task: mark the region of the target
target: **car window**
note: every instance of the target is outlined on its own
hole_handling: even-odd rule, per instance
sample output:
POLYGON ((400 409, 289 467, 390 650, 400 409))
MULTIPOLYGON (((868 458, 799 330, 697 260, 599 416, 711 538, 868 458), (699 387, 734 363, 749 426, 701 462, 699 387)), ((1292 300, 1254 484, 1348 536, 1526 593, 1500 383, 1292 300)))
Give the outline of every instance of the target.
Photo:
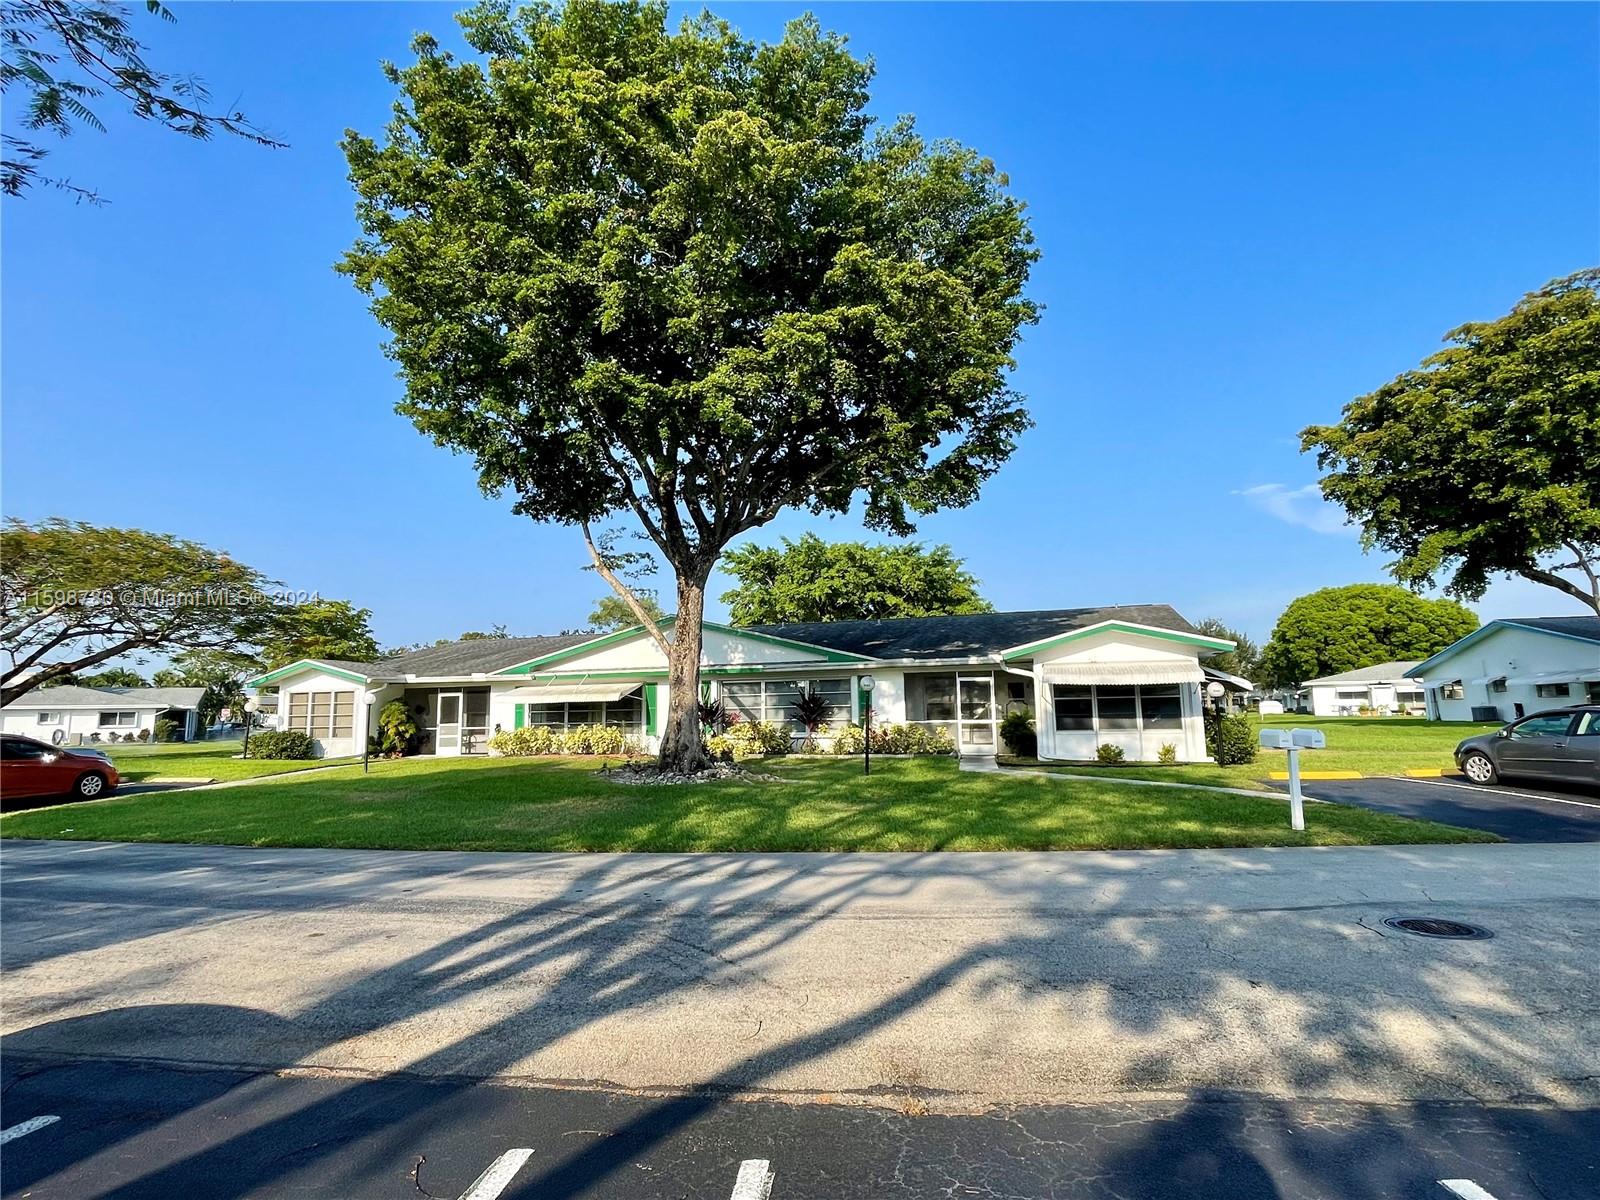
POLYGON ((1511 728, 1510 736, 1514 738, 1555 737, 1565 736, 1572 724, 1572 716, 1569 712, 1561 714, 1539 715, 1524 720, 1511 728))
POLYGON ((1600 737, 1600 712, 1585 712, 1580 715, 1578 723, 1574 731, 1574 736, 1593 736, 1600 737))
POLYGON ((51 752, 49 748, 41 744, 19 739, 2 739, 0 743, 0 758, 9 761, 39 760, 51 752))

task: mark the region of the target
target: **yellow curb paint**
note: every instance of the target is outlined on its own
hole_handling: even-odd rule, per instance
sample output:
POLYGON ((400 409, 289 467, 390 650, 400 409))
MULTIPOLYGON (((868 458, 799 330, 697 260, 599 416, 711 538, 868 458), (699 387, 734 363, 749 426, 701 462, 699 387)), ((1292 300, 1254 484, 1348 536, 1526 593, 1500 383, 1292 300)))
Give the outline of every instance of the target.
MULTIPOLYGON (((1300 771, 1301 780, 1347 780, 1364 778, 1360 772, 1352 771, 1300 771)), ((1286 780, 1290 777, 1286 771, 1271 771, 1268 776, 1273 780, 1286 780)))
POLYGON ((1412 778, 1437 778, 1449 773, 1453 774, 1456 772, 1448 772, 1443 768, 1421 768, 1419 769, 1407 769, 1403 771, 1404 776, 1412 778))

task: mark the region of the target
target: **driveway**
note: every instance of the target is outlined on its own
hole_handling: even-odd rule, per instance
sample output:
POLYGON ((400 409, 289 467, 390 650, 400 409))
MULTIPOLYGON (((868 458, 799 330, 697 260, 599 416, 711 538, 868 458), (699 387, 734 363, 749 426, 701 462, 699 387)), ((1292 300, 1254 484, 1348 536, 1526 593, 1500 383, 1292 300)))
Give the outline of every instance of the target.
POLYGON ((1306 781, 1304 791, 1319 798, 1494 833, 1516 843, 1600 842, 1600 795, 1569 788, 1499 784, 1487 787, 1470 784, 1464 778, 1424 779, 1376 777, 1357 780, 1306 781))

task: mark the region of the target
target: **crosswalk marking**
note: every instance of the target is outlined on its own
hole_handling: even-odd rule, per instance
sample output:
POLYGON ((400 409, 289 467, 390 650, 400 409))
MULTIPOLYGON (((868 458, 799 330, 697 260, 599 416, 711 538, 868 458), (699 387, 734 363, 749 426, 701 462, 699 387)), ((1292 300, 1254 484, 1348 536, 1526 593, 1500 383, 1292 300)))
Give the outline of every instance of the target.
POLYGON ((0 1145, 6 1144, 17 1138, 25 1136, 48 1126, 60 1120, 59 1116, 53 1115, 42 1115, 22 1122, 0 1131, 0 1145))
POLYGON ((533 1153, 531 1148, 519 1148, 506 1151, 497 1158, 461 1197, 460 1200, 496 1200, 533 1153))
POLYGON ((741 1162, 730 1200, 768 1200, 774 1180, 769 1161, 752 1159, 741 1162))
POLYGON ((1440 1185, 1462 1200, 1497 1200, 1493 1195, 1472 1180, 1460 1179, 1438 1181, 1440 1185))

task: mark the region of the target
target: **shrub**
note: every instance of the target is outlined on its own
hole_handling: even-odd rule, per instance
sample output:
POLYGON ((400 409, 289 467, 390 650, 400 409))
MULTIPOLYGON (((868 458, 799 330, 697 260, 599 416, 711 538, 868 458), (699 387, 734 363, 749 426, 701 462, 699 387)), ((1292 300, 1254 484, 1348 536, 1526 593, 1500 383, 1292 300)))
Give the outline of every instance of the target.
MULTIPOLYGON (((929 755, 954 753, 954 742, 948 730, 943 728, 930 728, 914 724, 875 724, 871 728, 871 749, 876 754, 929 755)), ((857 755, 863 753, 865 741, 862 727, 847 723, 833 734, 832 752, 839 755, 857 755)))
POLYGON ((297 760, 311 759, 315 757, 315 746, 312 738, 305 731, 295 730, 267 731, 252 734, 248 749, 248 757, 254 759, 297 760))
POLYGON ((817 747, 816 740, 818 733, 826 728, 825 724, 835 705, 813 689, 801 690, 792 707, 794 715, 805 728, 806 733, 802 743, 803 750, 814 751, 817 747))
POLYGON ((1096 760, 1102 764, 1110 765, 1123 763, 1125 759, 1125 752, 1121 747, 1108 743, 1100 743, 1096 751, 1096 760))
POLYGON ((1158 762, 1163 765, 1174 765, 1178 762, 1177 748, 1175 744, 1165 743, 1160 746, 1158 753, 1158 762))
POLYGON ((149 741, 151 737, 151 730, 147 728, 141 728, 137 733, 137 739, 141 744, 149 741))
POLYGON ((154 725, 154 740, 160 742, 171 742, 176 741, 179 735, 179 727, 176 721, 169 718, 158 718, 154 725))
POLYGON ((562 735, 546 726, 533 726, 519 729, 498 731, 489 738, 487 744, 490 751, 496 754, 513 757, 525 757, 556 754, 562 751, 562 735))
POLYGON ((1038 742, 1033 715, 1027 708, 1021 708, 1006 715, 999 727, 999 735, 1013 755, 1021 757, 1037 757, 1038 742))
POLYGON ((1257 754, 1257 743, 1254 731, 1248 719, 1241 716, 1219 714, 1209 708, 1205 713, 1206 748, 1219 765, 1235 765, 1253 762, 1257 754), (1221 733, 1221 745, 1219 751, 1218 740, 1219 726, 1221 733))
POLYGON ((487 746, 493 753, 510 757, 530 757, 547 755, 633 755, 640 752, 639 744, 618 728, 602 725, 583 725, 561 732, 546 726, 536 726, 513 730, 499 730, 488 739, 487 746))
POLYGON ((700 700, 697 705, 697 712, 704 736, 709 737, 724 732, 731 722, 731 715, 719 699, 700 700))
POLYGON ((747 758, 770 754, 786 754, 792 747, 792 735, 788 725, 773 722, 737 721, 729 725, 726 732, 713 739, 726 754, 713 750, 720 757, 747 758))
POLYGON ((420 725, 402 698, 388 702, 380 711, 374 749, 377 753, 391 757, 415 754, 420 747, 422 736, 420 725))

